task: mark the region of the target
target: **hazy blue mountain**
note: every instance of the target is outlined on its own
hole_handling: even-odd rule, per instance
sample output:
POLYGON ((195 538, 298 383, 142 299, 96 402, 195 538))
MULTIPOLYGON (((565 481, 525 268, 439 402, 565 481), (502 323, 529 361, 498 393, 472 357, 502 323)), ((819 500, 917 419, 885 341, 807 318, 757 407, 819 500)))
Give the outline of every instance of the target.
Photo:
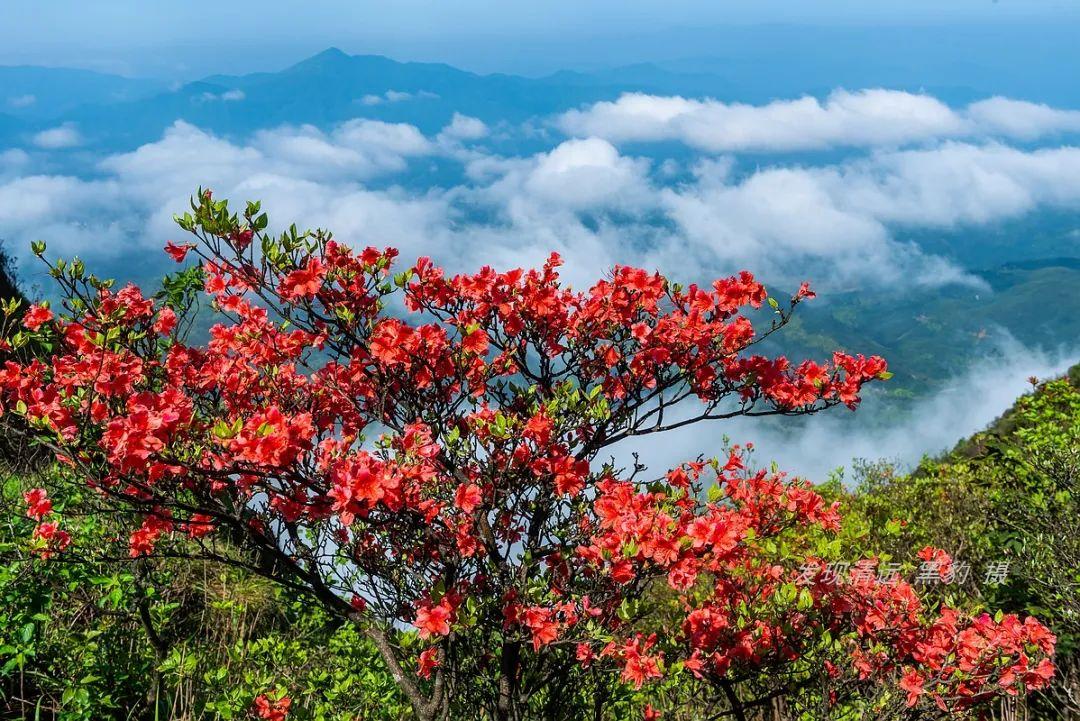
POLYGON ((330 49, 278 73, 261 73, 239 77, 213 76, 206 81, 245 93, 244 103, 267 124, 278 122, 310 122, 318 125, 331 123, 360 115, 390 121, 409 121, 425 132, 438 131, 457 110, 487 121, 513 122, 618 92, 601 88, 597 84, 571 85, 504 74, 478 75, 443 64, 399 62, 381 56, 367 55, 350 56, 337 49, 330 49), (394 100, 388 99, 386 93, 411 95, 394 100))
POLYGON ((0 66, 0 111, 22 118, 51 118, 67 113, 80 106, 92 103, 116 103, 144 98, 165 89, 165 83, 154 80, 129 78, 79 69, 26 66, 0 66))
MULTIPOLYGON (((643 87, 641 82, 578 78, 566 83, 560 75, 539 80, 509 75, 478 75, 443 64, 399 62, 380 56, 363 55, 351 56, 333 48, 278 72, 235 76, 217 75, 168 91, 128 100, 104 98, 105 93, 85 94, 85 103, 64 102, 50 118, 32 117, 25 127, 0 125, 0 142, 16 143, 20 139, 12 135, 67 122, 76 123, 88 141, 108 150, 133 147, 158 138, 165 127, 180 119, 221 134, 244 134, 260 128, 305 123, 326 127, 357 116, 413 124, 428 134, 441 129, 457 111, 491 122, 516 122, 599 99, 616 97, 622 90, 643 87)), ((47 95, 66 85, 67 72, 41 68, 36 85, 19 84, 18 93, 47 95)))
MULTIPOLYGON (((458 111, 491 123, 517 123, 634 91, 759 102, 811 92, 823 96, 837 86, 824 81, 837 63, 807 59, 813 70, 801 73, 785 64, 709 58, 664 67, 649 62, 587 72, 563 71, 536 78, 504 74, 481 75, 440 63, 401 62, 377 55, 350 55, 334 47, 277 72, 212 76, 168 90, 155 83, 79 71, 49 68, 0 68, 0 97, 36 99, 11 114, 23 123, 0 123, 0 143, 24 144, 29 133, 63 123, 75 123, 88 143, 104 151, 126 149, 157 139, 165 127, 180 119, 220 134, 237 135, 282 124, 312 124, 324 128, 357 116, 413 124, 426 133, 438 132, 458 111)), ((991 94, 970 88, 949 87, 943 92, 959 102, 991 94)), ((848 87, 890 84, 847 72, 848 87)), ((897 83, 910 89, 921 89, 912 82, 897 83)))
POLYGON ((811 93, 822 97, 837 87, 885 87, 930 92, 956 105, 999 93, 1080 108, 1080 91, 1068 83, 1041 83, 1039 70, 1059 61, 1064 33, 1049 32, 1045 39, 1048 49, 1040 52, 1026 34, 1002 36, 999 56, 976 64, 964 56, 964 47, 996 40, 991 36, 957 37, 953 46, 941 47, 941 32, 913 33, 902 28, 853 33, 843 29, 770 27, 714 31, 716 54, 662 63, 640 63, 589 71, 561 71, 542 77, 473 73, 441 63, 401 62, 377 55, 350 55, 334 47, 276 72, 212 76, 171 89, 158 82, 60 68, 0 67, 0 111, 16 120, 0 119, 0 144, 24 145, 32 132, 63 123, 75 123, 88 143, 104 151, 127 149, 158 138, 164 128, 179 119, 230 137, 281 124, 312 124, 324 128, 356 116, 413 124, 426 133, 435 133, 458 111, 492 123, 518 123, 631 91, 711 97, 757 103, 811 93), (780 43, 785 53, 768 53, 780 43), (902 50, 903 62, 893 59, 902 50))

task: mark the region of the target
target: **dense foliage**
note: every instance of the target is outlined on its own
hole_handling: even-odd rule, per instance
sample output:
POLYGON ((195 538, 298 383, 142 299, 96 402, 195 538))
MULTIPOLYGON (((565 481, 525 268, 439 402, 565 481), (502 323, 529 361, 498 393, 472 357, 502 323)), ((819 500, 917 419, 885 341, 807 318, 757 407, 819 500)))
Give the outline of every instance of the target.
MULTIPOLYGON (((127 555, 134 570, 133 599, 161 674, 169 651, 142 591, 149 563, 172 563, 179 574, 210 561, 270 579, 296 596, 303 614, 330 614, 375 649, 414 718, 608 718, 628 696, 646 718, 681 713, 686 694, 665 692, 673 682, 715 693, 722 714, 741 719, 782 697, 795 713, 886 718, 951 716, 1047 685, 1055 637, 1032 616, 969 614, 954 605, 928 606, 900 575, 884 573, 872 554, 835 574, 842 550, 841 515, 805 482, 754 467, 738 446, 716 460, 693 459, 660 475, 615 458, 638 437, 737 416, 809 414, 840 404, 855 408, 864 383, 889 377, 883 359, 835 353, 826 364, 754 355, 753 346, 788 323, 796 306, 813 295, 805 285, 782 306, 749 273, 687 288, 645 270, 618 267, 583 294, 561 284, 555 255, 543 268, 447 277, 426 258, 394 276, 393 249, 353 251, 323 231, 270 235, 257 203, 238 216, 201 191, 179 224, 198 241, 166 247, 176 261, 199 257, 151 299, 133 285, 116 292, 76 261, 51 264, 65 312, 31 305, 9 342, 16 353, 33 343, 44 355, 7 362, 0 372, 0 395, 13 432, 53 450, 59 463, 50 481, 108 523, 123 545, 101 538, 91 545, 100 562, 127 555), (217 320, 202 347, 185 341, 203 291, 217 320), (765 306, 774 314, 762 333, 746 311, 765 306)), ((42 562, 62 563, 81 551, 56 494, 37 486, 24 492, 31 547, 42 562)), ((261 718, 278 719, 297 710, 285 689, 255 696, 251 708, 261 718)), ((953 565, 948 553, 929 546, 918 551, 943 577, 953 565)))
POLYGON ((1077 485, 1080 480, 1080 366, 1075 366, 1064 377, 1035 383, 1035 389, 986 430, 961 443, 949 455, 925 460, 911 475, 898 474, 889 463, 875 463, 862 467, 854 492, 838 494, 848 511, 847 545, 881 553, 883 558, 909 558, 927 544, 951 549, 972 569, 970 574, 938 589, 939 594, 961 599, 972 608, 989 607, 1036 614, 1053 628, 1059 639, 1057 662, 1060 671, 1049 690, 1035 697, 1032 711, 1048 718, 1071 718, 1080 712, 1080 658, 1077 654, 1080 632, 1080 526, 1077 485), (987 583, 987 572, 995 567, 1006 575, 987 583))
POLYGON ((256 697, 282 688, 303 699, 303 718, 349 721, 355 718, 400 719, 407 715, 405 705, 373 646, 351 624, 344 624, 259 577, 234 567, 142 558, 119 563, 84 554, 110 543, 121 529, 110 516, 78 515, 84 501, 77 493, 56 503, 73 538, 71 553, 42 562, 26 546, 34 525, 25 515, 24 493, 36 483, 50 479, 11 477, 4 483, 0 542, 0 718, 124 719, 135 718, 246 718, 256 697))

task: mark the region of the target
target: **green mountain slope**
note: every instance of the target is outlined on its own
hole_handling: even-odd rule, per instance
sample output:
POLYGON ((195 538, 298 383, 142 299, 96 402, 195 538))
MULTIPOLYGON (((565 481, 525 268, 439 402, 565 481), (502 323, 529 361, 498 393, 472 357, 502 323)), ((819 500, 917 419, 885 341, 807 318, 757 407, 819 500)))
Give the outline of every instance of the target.
POLYGON ((1080 343, 1080 258, 1059 258, 1008 263, 977 274, 988 287, 955 286, 911 290, 903 295, 860 291, 826 296, 802 307, 784 339, 796 353, 820 355, 838 347, 886 356, 896 376, 890 384, 891 394, 921 394, 943 379, 962 371, 975 358, 994 353, 1002 341, 1010 337, 1029 348, 1074 351, 1080 343))

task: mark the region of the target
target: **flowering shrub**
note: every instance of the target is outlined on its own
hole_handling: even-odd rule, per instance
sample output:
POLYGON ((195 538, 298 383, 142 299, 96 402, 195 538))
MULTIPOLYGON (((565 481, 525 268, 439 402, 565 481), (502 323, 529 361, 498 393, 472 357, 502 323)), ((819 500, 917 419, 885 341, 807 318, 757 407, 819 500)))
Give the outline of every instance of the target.
POLYGON ((33 532, 33 551, 43 559, 47 559, 56 553, 64 550, 70 545, 71 539, 67 531, 61 530, 59 522, 51 517, 53 513, 53 504, 44 488, 32 488, 24 494, 24 499, 27 505, 26 516, 38 523, 33 532))
MULTIPOLYGON (((735 416, 793 415, 858 404, 864 383, 889 377, 884 360, 836 352, 827 364, 755 354, 755 345, 788 322, 796 306, 814 295, 805 284, 783 305, 748 273, 685 287, 642 269, 618 267, 584 293, 561 283, 555 254, 541 269, 448 276, 427 258, 394 275, 394 249, 354 251, 324 231, 271 234, 256 202, 239 215, 201 190, 179 223, 196 241, 165 248, 178 264, 197 258, 150 299, 132 284, 117 291, 75 261, 50 265, 64 300, 64 313, 34 305, 10 341, 15 350, 32 341, 54 349, 48 358, 6 363, 0 374, 0 400, 33 438, 53 449, 70 474, 96 489, 105 505, 132 518, 127 553, 135 558, 176 552, 182 535, 204 556, 251 567, 357 624, 376 645, 419 720, 468 713, 515 719, 558 678, 593 685, 599 709, 612 683, 639 688, 679 674, 719 689, 736 718, 767 699, 813 686, 826 707, 858 697, 878 713, 897 706, 951 712, 1046 684, 1054 640, 1036 620, 968 618, 951 609, 925 610, 909 584, 863 572, 871 559, 837 580, 824 578, 840 516, 804 483, 752 468, 738 447, 721 460, 689 462, 656 477, 635 461, 628 469, 610 458, 635 438, 735 416), (676 601, 677 620, 671 633, 648 633, 648 597, 662 584, 676 601), (216 319, 203 346, 186 341, 203 291, 216 319), (754 308, 773 316, 763 331, 747 317, 754 308), (246 549, 243 557, 224 552, 220 536, 246 549), (764 690, 739 685, 750 677, 774 681, 764 690), (401 643, 410 626, 424 643, 401 643)), ((264 718, 284 716, 290 704, 265 697, 253 712, 264 718)), ((645 710, 651 718, 664 711, 660 698, 645 710)))

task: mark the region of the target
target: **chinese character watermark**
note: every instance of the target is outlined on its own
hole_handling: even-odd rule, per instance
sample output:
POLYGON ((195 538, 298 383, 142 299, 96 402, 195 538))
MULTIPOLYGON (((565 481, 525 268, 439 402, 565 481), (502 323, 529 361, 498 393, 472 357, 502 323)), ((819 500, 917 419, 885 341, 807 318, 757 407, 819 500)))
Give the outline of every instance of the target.
POLYGON ((1009 561, 997 561, 988 565, 984 575, 983 583, 987 585, 999 585, 1005 582, 1008 575, 1009 567, 1009 561))
MULTIPOLYGON (((892 583, 905 579, 905 564, 897 562, 878 563, 866 559, 858 562, 835 561, 825 564, 820 561, 802 564, 796 582, 800 584, 819 583, 833 585, 846 582, 859 583, 892 583)), ((968 583, 972 576, 972 567, 969 563, 953 560, 924 560, 915 569, 910 581, 917 585, 941 584, 946 585, 962 585, 968 583)), ((1006 581, 1010 565, 1008 561, 993 561, 986 566, 982 579, 983 585, 1000 585, 1006 581)))

